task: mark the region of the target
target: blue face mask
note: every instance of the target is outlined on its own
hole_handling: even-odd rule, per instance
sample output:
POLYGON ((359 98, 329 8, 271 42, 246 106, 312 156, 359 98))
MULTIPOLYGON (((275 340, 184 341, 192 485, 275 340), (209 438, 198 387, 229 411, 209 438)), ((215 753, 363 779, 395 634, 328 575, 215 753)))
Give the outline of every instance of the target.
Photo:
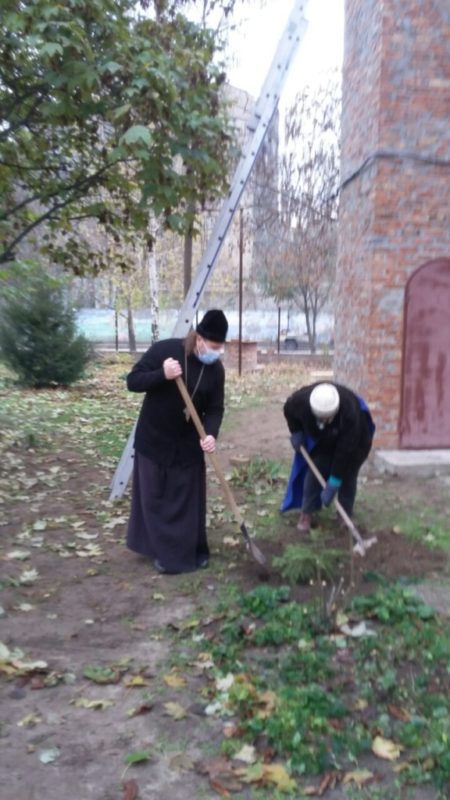
POLYGON ((198 359, 205 365, 210 365, 214 363, 219 359, 221 355, 221 351, 216 349, 208 348, 204 342, 202 342, 203 352, 201 352, 198 347, 197 350, 198 350, 197 355, 198 359))
POLYGON ((219 359, 221 354, 220 351, 207 348, 206 347, 204 353, 198 353, 198 358, 202 363, 206 365, 210 365, 214 363, 219 359))

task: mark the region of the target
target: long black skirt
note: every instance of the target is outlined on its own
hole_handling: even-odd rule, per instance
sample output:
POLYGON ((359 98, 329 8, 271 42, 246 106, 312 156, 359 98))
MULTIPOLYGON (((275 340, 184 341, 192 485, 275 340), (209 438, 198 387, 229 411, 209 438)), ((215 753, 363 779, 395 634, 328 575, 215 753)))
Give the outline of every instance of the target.
POLYGON ((136 451, 134 463, 131 511, 127 534, 127 545, 132 551, 159 561, 168 572, 176 573, 193 571, 203 559, 209 556, 209 552, 206 533, 206 477, 204 461, 186 466, 161 466, 136 451))

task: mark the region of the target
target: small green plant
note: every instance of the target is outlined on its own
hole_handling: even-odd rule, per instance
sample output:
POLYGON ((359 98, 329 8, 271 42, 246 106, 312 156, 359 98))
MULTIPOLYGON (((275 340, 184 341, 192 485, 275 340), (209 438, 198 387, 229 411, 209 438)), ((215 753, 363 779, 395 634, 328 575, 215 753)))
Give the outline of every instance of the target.
POLYGON ((330 579, 335 574, 338 565, 345 555, 344 551, 337 549, 325 548, 314 543, 310 544, 302 542, 297 544, 290 544, 284 550, 282 555, 273 559, 273 566, 280 571, 283 578, 291 584, 306 583, 312 580, 330 579))
POLYGON ((285 471, 284 465, 278 461, 262 459, 258 458, 247 463, 234 467, 231 475, 230 482, 235 485, 253 489, 256 493, 260 493, 262 489, 266 489, 271 488, 280 482, 284 479, 285 471))
POLYGON ((383 623, 394 624, 410 617, 415 617, 421 620, 429 620, 435 617, 435 612, 410 590, 399 586, 384 588, 369 596, 360 596, 353 598, 352 609, 357 612, 377 619, 383 623))

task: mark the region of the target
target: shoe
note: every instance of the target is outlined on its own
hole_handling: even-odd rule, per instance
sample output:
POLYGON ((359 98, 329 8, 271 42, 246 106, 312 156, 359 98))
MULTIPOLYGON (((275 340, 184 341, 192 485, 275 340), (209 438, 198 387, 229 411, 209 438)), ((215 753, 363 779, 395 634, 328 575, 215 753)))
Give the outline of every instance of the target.
POLYGON ((168 571, 164 566, 159 560, 155 559, 154 562, 154 566, 157 571, 161 574, 168 574, 168 571))
POLYGON ((304 533, 308 533, 311 528, 311 523, 312 515, 301 512, 299 519, 297 523, 297 530, 304 533))
POLYGON ((200 569, 204 569, 208 567, 209 565, 209 557, 205 556, 198 558, 197 561, 197 568, 200 569))

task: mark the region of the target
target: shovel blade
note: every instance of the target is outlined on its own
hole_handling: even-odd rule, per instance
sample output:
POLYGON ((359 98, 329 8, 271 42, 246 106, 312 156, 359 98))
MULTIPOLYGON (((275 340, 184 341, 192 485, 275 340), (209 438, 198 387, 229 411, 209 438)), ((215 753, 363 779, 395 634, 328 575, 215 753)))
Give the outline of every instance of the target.
POLYGON ((241 531, 243 535, 248 549, 251 555, 261 566, 265 567, 267 564, 267 560, 263 553, 253 541, 249 535, 249 534, 244 522, 240 527, 241 531))

